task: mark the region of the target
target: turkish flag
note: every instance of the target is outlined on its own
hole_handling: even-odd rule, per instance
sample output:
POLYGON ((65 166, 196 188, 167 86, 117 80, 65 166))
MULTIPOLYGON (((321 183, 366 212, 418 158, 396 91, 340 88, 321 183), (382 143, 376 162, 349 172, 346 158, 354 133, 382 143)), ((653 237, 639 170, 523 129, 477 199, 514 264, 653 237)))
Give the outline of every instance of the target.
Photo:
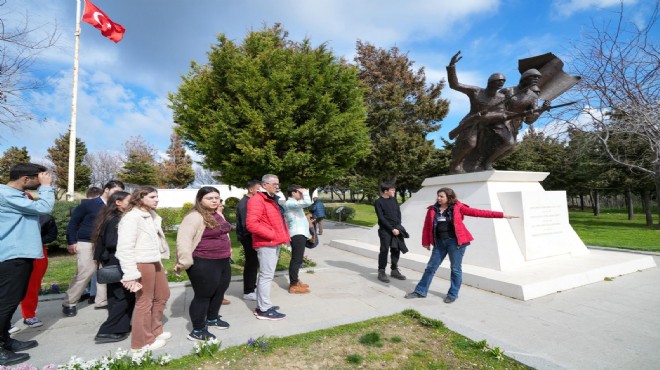
POLYGON ((85 0, 85 10, 81 20, 90 24, 101 31, 102 35, 110 39, 116 43, 122 39, 126 29, 121 25, 112 21, 107 15, 88 0, 85 0))

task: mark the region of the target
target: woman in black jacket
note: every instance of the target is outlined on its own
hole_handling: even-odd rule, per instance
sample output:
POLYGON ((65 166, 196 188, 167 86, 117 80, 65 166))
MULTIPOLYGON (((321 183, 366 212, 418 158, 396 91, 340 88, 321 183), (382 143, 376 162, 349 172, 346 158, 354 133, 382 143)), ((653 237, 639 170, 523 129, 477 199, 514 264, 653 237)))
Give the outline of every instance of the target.
MULTIPOLYGON (((115 256, 118 234, 118 226, 121 216, 128 205, 131 197, 129 193, 121 191, 117 191, 110 196, 107 204, 97 218, 95 229, 92 239, 94 244, 94 260, 102 266, 119 265, 119 262, 115 256)), ((97 344, 122 341, 130 336, 132 315, 135 304, 135 294, 124 288, 121 282, 107 283, 108 318, 101 326, 95 338, 97 344)))

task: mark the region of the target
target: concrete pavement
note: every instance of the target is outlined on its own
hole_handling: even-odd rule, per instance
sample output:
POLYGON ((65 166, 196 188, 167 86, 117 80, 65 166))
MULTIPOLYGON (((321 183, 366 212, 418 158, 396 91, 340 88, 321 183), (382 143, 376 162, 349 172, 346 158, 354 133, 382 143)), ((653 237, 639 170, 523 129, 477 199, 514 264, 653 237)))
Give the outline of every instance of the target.
MULTIPOLYGON (((443 304, 443 300, 449 281, 436 277, 426 299, 406 300, 404 294, 413 290, 422 272, 402 269, 408 280, 384 284, 377 281, 376 260, 330 247, 329 240, 355 238, 370 229, 326 221, 320 247, 307 251, 306 255, 318 263, 313 273, 301 273, 300 279, 309 284, 312 292, 306 295, 287 294, 288 276, 275 277, 272 293, 273 302, 287 315, 286 319, 276 322, 257 320, 252 313, 256 303, 242 301, 242 282, 236 281, 231 283, 226 296, 232 303, 221 308, 221 316, 232 325, 229 329, 214 332, 224 347, 245 343, 248 339, 262 336, 286 336, 397 313, 407 308, 412 308, 429 317, 443 321, 447 327, 476 341, 486 339, 491 346, 498 346, 509 356, 537 369, 658 369, 660 365, 660 269, 654 268, 524 302, 467 286, 462 286, 460 298, 454 304, 443 304)), ((14 335, 18 340, 37 339, 41 345, 27 352, 32 356, 29 363, 41 368, 46 364, 65 364, 73 354, 88 361, 120 348, 130 348, 130 341, 100 345, 94 344, 93 339, 107 312, 80 303, 77 317, 65 318, 61 313, 61 298, 40 302, 38 315, 44 323, 43 327, 25 329, 14 335)), ((190 354, 194 343, 185 339, 191 327, 187 310, 193 294, 191 288, 180 285, 171 286, 171 297, 165 312, 165 329, 174 334, 165 347, 156 351, 156 355, 168 353, 175 357, 190 354)), ((421 246, 409 246, 412 254, 429 255, 421 246)), ((660 256, 654 256, 656 264, 660 264, 660 256)), ((18 313, 13 317, 19 321, 18 313)))

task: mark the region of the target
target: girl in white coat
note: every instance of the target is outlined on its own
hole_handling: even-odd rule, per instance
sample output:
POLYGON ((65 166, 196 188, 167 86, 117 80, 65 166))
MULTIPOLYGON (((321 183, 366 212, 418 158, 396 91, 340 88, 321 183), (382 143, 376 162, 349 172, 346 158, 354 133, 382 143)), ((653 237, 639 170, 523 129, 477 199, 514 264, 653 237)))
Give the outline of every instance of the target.
POLYGON ((170 293, 161 258, 169 259, 169 249, 161 225, 161 217, 156 214, 155 210, 158 204, 158 194, 155 188, 149 187, 140 187, 132 193, 129 207, 119 223, 117 249, 115 256, 119 260, 123 274, 122 283, 127 289, 136 293, 136 303, 133 315, 131 335, 131 347, 134 351, 147 350, 152 350, 165 346, 165 340, 171 338, 171 333, 163 331, 162 316, 170 293))

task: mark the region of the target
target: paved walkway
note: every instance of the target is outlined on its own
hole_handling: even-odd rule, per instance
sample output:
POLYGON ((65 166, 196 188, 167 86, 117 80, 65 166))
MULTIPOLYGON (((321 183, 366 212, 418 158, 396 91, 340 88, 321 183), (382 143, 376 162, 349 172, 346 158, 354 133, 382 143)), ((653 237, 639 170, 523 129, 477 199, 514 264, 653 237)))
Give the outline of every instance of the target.
MULTIPOLYGON (((447 327, 477 341, 485 339, 492 346, 498 346, 509 356, 537 369, 659 369, 660 362, 660 269, 655 268, 525 302, 465 286, 461 290, 461 298, 451 305, 442 303, 449 282, 436 277, 427 299, 405 300, 402 295, 413 290, 422 273, 403 269, 409 280, 383 284, 376 280, 376 261, 324 245, 306 252, 318 264, 313 273, 301 273, 301 280, 311 285, 312 293, 307 295, 291 295, 287 293, 288 277, 275 277, 272 299, 288 317, 284 320, 275 322, 256 320, 252 313, 255 303, 242 301, 242 282, 232 282, 226 295, 233 303, 222 307, 221 315, 232 327, 215 333, 225 346, 237 345, 260 336, 287 336, 400 312, 407 308, 414 308, 424 315, 443 321, 447 327)), ((118 343, 95 345, 92 339, 107 313, 84 304, 79 304, 78 316, 66 319, 61 313, 61 299, 40 302, 38 315, 46 325, 35 329, 27 328, 14 335, 19 339, 37 339, 41 345, 28 351, 32 357, 29 363, 40 368, 45 365, 66 363, 73 354, 87 360, 130 346, 129 340, 118 343)), ((171 287, 171 297, 165 312, 166 319, 165 328, 175 334, 157 354, 168 353, 175 357, 190 354, 193 344, 185 338, 191 328, 187 311, 192 295, 191 288, 179 285, 171 287)), ((369 229, 327 222, 322 242, 334 239, 351 239, 369 229)), ((412 247, 411 251, 424 254, 423 247, 412 247)), ((654 259, 660 266, 660 256, 654 259)))

